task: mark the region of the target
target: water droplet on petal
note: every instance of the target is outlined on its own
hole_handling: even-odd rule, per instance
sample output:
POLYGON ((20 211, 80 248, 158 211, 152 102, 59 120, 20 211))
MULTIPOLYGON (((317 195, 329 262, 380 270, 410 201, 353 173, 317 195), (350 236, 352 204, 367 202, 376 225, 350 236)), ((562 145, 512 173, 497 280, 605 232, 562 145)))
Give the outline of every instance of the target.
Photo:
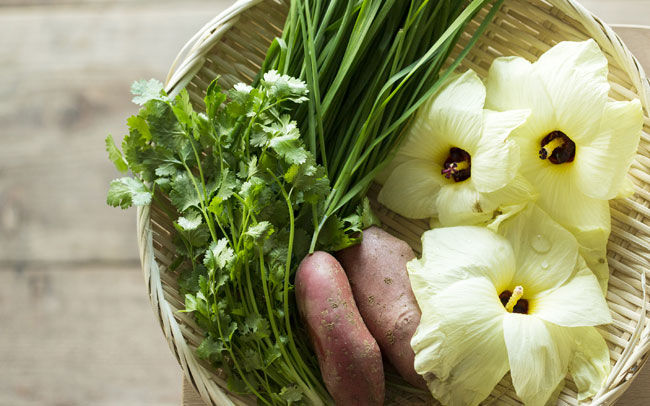
POLYGON ((531 241, 531 245, 533 249, 534 250, 538 253, 540 254, 544 254, 550 251, 551 247, 551 242, 544 236, 540 234, 537 234, 531 241))
POLYGON ((541 265, 541 268, 544 270, 548 270, 549 266, 549 263, 545 260, 544 260, 541 265))

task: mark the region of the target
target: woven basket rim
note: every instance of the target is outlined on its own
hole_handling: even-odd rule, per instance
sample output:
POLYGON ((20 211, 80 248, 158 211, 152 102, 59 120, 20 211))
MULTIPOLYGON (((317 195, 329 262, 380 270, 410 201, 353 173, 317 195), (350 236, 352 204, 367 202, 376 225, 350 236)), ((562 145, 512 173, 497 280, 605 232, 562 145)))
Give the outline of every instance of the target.
MULTIPOLYGON (((171 350, 177 358, 187 378, 207 403, 218 405, 247 405, 246 399, 227 393, 223 389, 225 382, 214 383, 214 379, 196 357, 185 337, 187 330, 176 320, 174 312, 165 297, 160 268, 156 260, 151 226, 151 205, 137 208, 137 232, 141 263, 151 303, 171 350)), ((190 83, 206 61, 208 53, 237 22, 242 14, 256 6, 284 4, 286 0, 238 0, 237 2, 204 25, 183 47, 171 65, 166 84, 166 91, 173 96, 190 83)), ((575 0, 538 0, 549 4, 580 23, 592 38, 596 40, 603 50, 621 66, 630 80, 645 110, 646 127, 650 126, 648 117, 650 109, 650 83, 641 65, 614 30, 575 0)), ((633 335, 620 358, 613 368, 606 386, 592 401, 592 405, 613 404, 630 385, 647 359, 650 352, 650 328, 646 311, 647 297, 645 268, 641 273, 642 306, 639 313, 646 316, 640 318, 633 335)))

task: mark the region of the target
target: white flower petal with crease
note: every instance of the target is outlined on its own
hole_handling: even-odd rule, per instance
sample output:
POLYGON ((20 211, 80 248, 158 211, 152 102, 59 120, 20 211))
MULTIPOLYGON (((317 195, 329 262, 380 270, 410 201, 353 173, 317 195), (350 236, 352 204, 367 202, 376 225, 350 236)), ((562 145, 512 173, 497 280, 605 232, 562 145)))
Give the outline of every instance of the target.
POLYGON ((468 181, 446 185, 441 188, 438 194, 436 201, 440 223, 444 226, 469 225, 477 225, 492 218, 492 213, 498 206, 488 205, 486 201, 483 201, 482 196, 473 186, 473 182, 469 179, 468 181))
POLYGON ((503 336, 502 318, 505 311, 490 280, 481 276, 458 281, 437 295, 428 297, 422 303, 423 313, 421 322, 412 339, 411 344, 415 352, 415 370, 423 375, 433 395, 443 403, 449 406, 475 406, 485 399, 508 370, 508 357, 503 336))
POLYGON ((611 315, 597 279, 591 271, 583 262, 582 267, 573 278, 564 285, 556 289, 551 289, 536 295, 530 301, 530 314, 557 325, 568 327, 594 326, 612 323, 611 315))
POLYGON ((517 173, 511 168, 519 168, 520 164, 519 147, 515 142, 509 139, 510 133, 525 122, 529 115, 529 110, 514 110, 501 113, 485 110, 484 115, 484 126, 481 139, 472 162, 472 179, 477 190, 481 192, 493 192, 504 187, 513 180, 517 173))
POLYGON ((568 367, 571 345, 566 333, 550 324, 533 316, 512 313, 508 313, 503 320, 504 335, 509 359, 512 381, 518 396, 526 406, 545 406, 548 399, 555 391, 560 382, 565 378, 568 367))
POLYGON ((553 130, 561 130, 577 143, 585 141, 594 136, 600 123, 598 119, 602 116, 610 87, 607 80, 608 68, 608 62, 595 41, 590 39, 582 42, 562 42, 545 52, 533 66, 534 79, 542 81, 554 109, 558 127, 553 130))
POLYGON ((615 198, 625 184, 625 178, 637 150, 642 130, 643 112, 639 99, 629 102, 611 102, 606 105, 600 128, 589 143, 580 146, 579 157, 576 161, 575 181, 583 193, 592 198, 608 200, 615 198))
POLYGON ((518 136, 523 132, 524 138, 539 137, 539 141, 546 134, 554 130, 557 124, 552 104, 541 81, 533 79, 533 64, 520 57, 502 57, 496 59, 490 68, 486 85, 487 91, 486 103, 485 107, 490 110, 499 111, 526 109, 530 110, 530 115, 525 125, 517 129, 513 135, 518 136))
POLYGON ((472 277, 484 277, 491 280, 495 291, 502 292, 510 282, 514 274, 515 258, 511 247, 506 239, 485 228, 469 226, 434 229, 426 232, 422 235, 422 259, 414 259, 407 263, 407 267, 412 288, 418 302, 426 301, 428 297, 440 292, 456 282, 472 277))
POLYGON ((474 71, 469 70, 462 74, 452 76, 442 88, 425 105, 425 109, 430 111, 454 109, 455 110, 460 109, 470 111, 482 111, 486 100, 486 92, 485 85, 474 71))
POLYGON ((435 167, 431 162, 419 159, 412 159, 396 167, 389 177, 378 195, 378 201, 400 215, 410 218, 427 218, 437 214, 435 197, 441 186, 440 167, 435 167))
POLYGON ((499 207, 497 215, 485 226, 496 232, 497 232, 501 224, 508 219, 516 215, 526 208, 529 204, 533 204, 538 199, 539 195, 534 186, 522 175, 518 173, 513 180, 506 187, 491 193, 487 193, 482 196, 482 202, 488 207, 499 207))
POLYGON ((570 333, 573 337, 574 347, 574 352, 572 360, 569 366, 569 371, 578 389, 578 400, 582 401, 596 394, 600 389, 609 375, 611 368, 609 350, 606 342, 599 332, 595 328, 585 327, 570 329, 570 333))
MULTIPOLYGON (((449 153, 449 150, 453 145, 448 142, 443 140, 446 136, 439 133, 444 130, 439 128, 439 125, 434 126, 433 123, 425 119, 414 119, 408 130, 408 132, 395 158, 396 161, 404 162, 409 159, 413 158, 424 159, 434 162, 444 162, 449 153)), ((461 127, 454 132, 477 131, 481 128, 480 117, 475 113, 464 113, 467 120, 459 124, 461 127)))
POLYGON ((607 247, 609 230, 601 229, 594 229, 592 230, 577 232, 575 234, 580 247, 580 251, 581 259, 585 260, 587 266, 594 274, 597 278, 601 286, 603 294, 607 295, 607 282, 609 278, 609 268, 607 258, 607 247))
POLYGON ((555 221, 536 205, 530 205, 527 209, 515 217, 503 223, 500 231, 512 245, 517 261, 517 270, 512 284, 524 286, 527 292, 534 294, 561 286, 573 275, 578 257, 578 245, 574 236, 555 221))

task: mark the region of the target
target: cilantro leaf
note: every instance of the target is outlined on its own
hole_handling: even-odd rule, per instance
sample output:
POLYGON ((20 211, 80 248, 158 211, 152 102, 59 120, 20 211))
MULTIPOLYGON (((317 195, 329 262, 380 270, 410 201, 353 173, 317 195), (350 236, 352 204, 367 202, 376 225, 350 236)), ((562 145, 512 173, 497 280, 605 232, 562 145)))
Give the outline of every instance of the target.
POLYGON ((170 193, 170 199, 173 205, 182 213, 190 207, 199 207, 201 200, 201 196, 198 195, 194 184, 186 172, 182 172, 174 178, 172 185, 172 189, 170 193))
POLYGON ((124 209, 131 207, 132 205, 141 206, 149 204, 151 201, 152 197, 151 193, 143 183, 137 179, 130 177, 125 177, 114 180, 111 182, 107 198, 107 204, 124 209))
POLYGON ((280 392, 280 396, 282 400, 286 401, 288 406, 295 402, 299 402, 303 397, 303 391, 296 385, 291 385, 283 388, 280 392))
POLYGON ((116 145, 112 136, 108 135, 105 140, 106 150, 109 154, 109 158, 114 164, 118 171, 123 172, 128 172, 128 165, 121 152, 116 145))
POLYGON ((228 241, 223 238, 216 242, 213 242, 205 253, 204 264, 210 271, 225 269, 235 258, 235 253, 228 245, 228 241))
POLYGON ((271 333, 270 329, 270 325, 268 321, 260 315, 256 313, 250 313, 246 318, 243 326, 243 330, 245 334, 249 334, 257 339, 261 339, 269 337, 271 333))
POLYGON ((149 142, 152 138, 150 130, 148 125, 144 117, 137 115, 139 116, 132 116, 127 120, 127 124, 133 133, 135 130, 139 136, 142 137, 144 142, 149 142))
POLYGON ((134 96, 132 102, 139 105, 143 105, 150 100, 156 99, 159 100, 166 100, 166 96, 164 96, 163 89, 163 85, 160 81, 153 79, 147 80, 142 80, 134 82, 131 87, 131 92, 134 96))
POLYGON ((244 368, 248 373, 254 370, 263 369, 263 364, 261 356, 258 352, 251 348, 249 348, 244 352, 243 357, 243 364, 244 368))
POLYGON ((197 348, 196 353, 199 358, 213 362, 220 362, 222 358, 222 352, 226 350, 225 346, 221 340, 217 339, 216 340, 210 336, 206 337, 197 348))
POLYGON ((201 214, 196 210, 188 210, 184 216, 178 218, 177 222, 180 227, 185 231, 194 230, 198 228, 202 223, 203 219, 201 214))
POLYGON ((301 164, 305 162, 309 155, 302 144, 300 138, 300 134, 295 121, 291 121, 289 115, 283 115, 278 122, 267 129, 273 136, 268 142, 269 147, 276 151, 281 156, 290 164, 301 164))
POLYGON ((362 204, 359 209, 361 221, 362 229, 366 229, 372 226, 381 226, 381 221, 374 213, 370 205, 369 199, 366 196, 363 200, 362 204))
POLYGON ((245 235, 250 238, 255 242, 258 243, 269 236, 274 231, 273 227, 271 223, 267 221, 262 221, 255 225, 250 227, 246 230, 245 235))
POLYGON ((159 100, 150 100, 145 104, 143 113, 149 128, 152 139, 158 147, 162 147, 171 153, 175 151, 179 151, 187 142, 187 137, 183 128, 169 103, 159 100))
POLYGON ((338 251, 353 245, 358 244, 361 240, 359 236, 353 236, 352 234, 361 230, 360 218, 356 213, 341 220, 335 215, 331 216, 326 222, 318 238, 318 242, 322 250, 329 251, 338 251))

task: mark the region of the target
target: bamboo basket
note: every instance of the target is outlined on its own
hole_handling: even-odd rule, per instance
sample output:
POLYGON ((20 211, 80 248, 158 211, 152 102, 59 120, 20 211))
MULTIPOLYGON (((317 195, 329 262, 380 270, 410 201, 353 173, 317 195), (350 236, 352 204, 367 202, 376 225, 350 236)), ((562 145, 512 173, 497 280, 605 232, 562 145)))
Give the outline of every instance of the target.
MULTIPOLYGON (((636 187, 636 194, 628 199, 611 202, 612 230, 608 248, 608 257, 611 274, 607 299, 614 322, 600 330, 609 345, 612 371, 602 391, 591 400, 590 405, 612 405, 629 386, 647 359, 650 351, 650 325, 647 311, 646 274, 650 270, 650 152, 649 83, 640 65, 613 30, 574 0, 506 0, 499 13, 463 63, 461 68, 471 68, 484 78, 493 59, 502 55, 518 55, 533 61, 558 41, 594 38, 608 57, 611 89, 610 98, 614 100, 641 99, 645 113, 644 133, 630 175, 636 187)), ((258 70, 272 39, 281 35, 290 0, 241 0, 204 26, 183 48, 170 70, 166 90, 172 95, 186 87, 196 108, 204 108, 203 99, 207 86, 216 75, 221 75, 220 85, 227 89, 239 81, 251 82, 258 70)), ((195 351, 204 336, 190 314, 177 312, 185 307, 178 292, 177 275, 168 270, 174 256, 172 221, 162 208, 154 204, 139 208, 137 218, 140 257, 151 302, 169 345, 187 377, 207 404, 222 406, 256 404, 254 399, 238 396, 227 391, 225 377, 209 365, 196 357, 195 351)), ((428 223, 403 219, 374 203, 374 208, 388 231, 410 243, 416 251, 420 252, 420 236, 428 227, 428 223)), ((484 404, 501 405, 519 405, 510 377, 506 376, 484 404)), ((399 393, 388 391, 386 405, 428 405, 438 404, 430 396, 399 393)), ((575 384, 568 378, 565 386, 556 405, 578 406, 575 384)), ((473 21, 455 50, 456 55, 479 24, 473 21)), ((476 17, 484 18, 485 11, 476 17)))

